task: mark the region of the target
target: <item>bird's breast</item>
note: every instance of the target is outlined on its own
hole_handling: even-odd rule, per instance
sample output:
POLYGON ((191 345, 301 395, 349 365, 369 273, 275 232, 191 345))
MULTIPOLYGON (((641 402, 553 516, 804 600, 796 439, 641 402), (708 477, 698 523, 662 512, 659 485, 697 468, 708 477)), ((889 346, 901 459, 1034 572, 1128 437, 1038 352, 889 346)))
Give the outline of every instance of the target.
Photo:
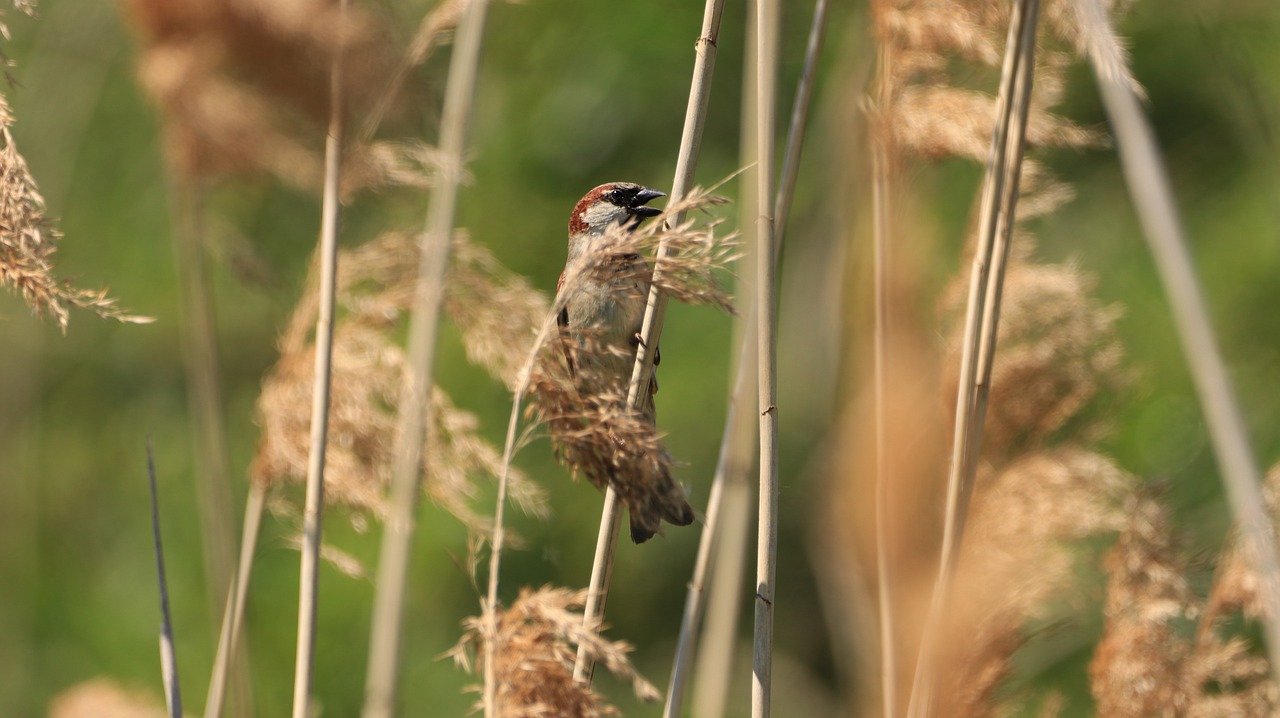
POLYGON ((599 340, 612 344, 631 339, 641 328, 648 293, 638 283, 627 286, 612 286, 588 280, 584 286, 573 292, 567 302, 568 324, 570 328, 590 332, 599 340))

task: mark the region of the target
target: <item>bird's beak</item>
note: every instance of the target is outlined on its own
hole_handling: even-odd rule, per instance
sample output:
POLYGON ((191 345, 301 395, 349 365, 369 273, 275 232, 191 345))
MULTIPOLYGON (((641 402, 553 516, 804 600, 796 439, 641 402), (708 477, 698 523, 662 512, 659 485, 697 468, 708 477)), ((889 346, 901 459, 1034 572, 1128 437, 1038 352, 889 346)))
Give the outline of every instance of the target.
POLYGON ((632 201, 630 211, 633 215, 639 218, 647 218, 657 216, 661 214, 662 210, 655 208, 643 206, 654 199, 667 196, 662 192, 647 188, 643 188, 637 192, 632 201))

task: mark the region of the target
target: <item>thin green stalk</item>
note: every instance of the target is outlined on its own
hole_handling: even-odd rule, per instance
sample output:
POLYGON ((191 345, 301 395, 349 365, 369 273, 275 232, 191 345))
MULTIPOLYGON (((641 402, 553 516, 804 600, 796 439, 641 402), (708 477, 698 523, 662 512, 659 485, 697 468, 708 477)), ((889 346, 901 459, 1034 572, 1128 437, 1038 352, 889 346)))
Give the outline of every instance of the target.
POLYGON ((195 180, 180 176, 176 168, 170 167, 169 178, 176 256, 180 281, 181 341, 187 380, 187 389, 191 405, 198 472, 197 477, 198 505, 206 579, 211 606, 222 600, 232 571, 233 522, 231 516, 231 483, 219 363, 214 300, 202 241, 203 217, 202 191, 195 180))
MULTIPOLYGON (((339 224, 341 211, 340 190, 344 128, 344 100, 342 90, 342 50, 338 48, 332 62, 329 128, 326 140, 320 245, 321 272, 319 289, 320 297, 315 339, 315 356, 309 456, 304 511, 304 532, 300 564, 299 612, 292 718, 309 718, 317 622, 319 562, 322 543, 322 524, 324 500, 324 473, 330 398, 331 371, 335 314, 339 224)), ((345 13, 348 0, 339 0, 340 12, 345 13)))
MULTIPOLYGON (((724 0, 706 0, 701 32, 695 44, 695 64, 673 185, 667 204, 676 203, 691 189, 708 108, 724 0)), ((621 503, 611 485, 606 491, 596 551, 582 623, 587 630, 597 630, 603 619, 621 519, 621 503)), ((654 356, 649 347, 657 347, 663 324, 667 299, 656 283, 652 281, 628 394, 628 404, 635 410, 647 390, 647 379, 652 373, 654 356)), ((575 664, 574 680, 590 683, 595 663, 586 650, 580 646, 575 664)), ((662 261, 670 252, 664 239, 657 248, 654 265, 655 272, 661 272, 662 261)), ((678 215, 673 221, 678 224, 684 217, 678 215)))
POLYGON ((1004 259, 1007 254, 1008 235, 1012 230, 1022 152, 1034 70, 1035 37, 1039 6, 1037 0, 1019 0, 1012 12, 996 114, 997 121, 983 187, 979 232, 974 256, 963 341, 951 464, 948 480, 941 558, 918 658, 908 711, 911 718, 923 718, 934 715, 937 646, 950 598, 951 584, 962 541, 981 440, 998 319, 998 303, 1003 281, 1004 259))
POLYGON ((776 597, 778 466, 777 348, 776 343, 777 308, 773 192, 776 110, 776 89, 779 6, 778 0, 757 0, 757 88, 756 129, 758 164, 757 191, 759 205, 757 267, 758 400, 760 424, 760 443, 756 589, 754 632, 752 700, 752 718, 768 718, 771 711, 771 677, 773 653, 774 604, 776 597))
POLYGON ((463 14, 450 64, 441 123, 440 147, 445 170, 432 192, 408 338, 408 360, 411 368, 399 413, 399 435, 395 449, 388 519, 384 527, 372 623, 363 718, 391 717, 395 709, 404 601, 420 478, 424 470, 423 446, 426 427, 430 420, 430 391, 434 381, 435 349, 459 191, 470 124, 488 0, 471 0, 463 14))

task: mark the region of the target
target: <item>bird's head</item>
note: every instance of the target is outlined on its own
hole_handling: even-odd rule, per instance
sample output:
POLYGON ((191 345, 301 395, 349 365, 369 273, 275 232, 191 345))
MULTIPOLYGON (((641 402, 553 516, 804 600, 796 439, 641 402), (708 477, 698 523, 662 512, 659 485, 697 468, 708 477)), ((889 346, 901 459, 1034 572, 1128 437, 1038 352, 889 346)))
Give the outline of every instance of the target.
POLYGON ((629 182, 615 182, 598 186, 586 194, 575 206, 568 225, 571 250, 584 239, 594 236, 602 236, 612 225, 631 226, 645 218, 659 215, 661 210, 645 206, 649 201, 666 195, 662 192, 629 182))

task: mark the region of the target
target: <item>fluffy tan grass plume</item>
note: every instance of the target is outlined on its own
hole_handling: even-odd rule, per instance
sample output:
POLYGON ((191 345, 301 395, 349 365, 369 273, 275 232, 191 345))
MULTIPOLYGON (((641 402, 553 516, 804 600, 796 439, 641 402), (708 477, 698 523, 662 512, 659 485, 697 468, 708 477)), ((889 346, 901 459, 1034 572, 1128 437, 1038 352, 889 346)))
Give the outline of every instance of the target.
MULTIPOLYGON (((405 352, 395 341, 398 328, 412 302, 418 247, 416 236, 390 232, 358 248, 342 252, 338 281, 339 314, 335 335, 326 494, 334 501, 383 517, 385 494, 397 429, 396 413, 407 368, 405 352)), ((263 434, 251 471, 256 481, 298 480, 305 475, 310 422, 309 409, 314 348, 310 331, 317 311, 313 292, 307 291, 281 340, 281 357, 264 382, 257 408, 263 434)), ((439 387, 432 392, 434 422, 427 432, 425 451, 430 458, 424 491, 476 533, 487 530, 487 519, 470 506, 476 475, 498 475, 502 455, 479 435, 477 417, 455 406, 439 387)), ((541 297, 479 280, 466 262, 468 257, 487 256, 478 247, 460 253, 464 261, 459 271, 470 278, 469 295, 503 296, 504 301, 470 306, 473 313, 508 312, 523 301, 525 314, 540 310, 541 297)), ((543 494, 523 473, 513 473, 512 495, 523 509, 539 515, 545 511, 543 494)), ((528 327, 506 336, 509 348, 528 341, 528 327)), ((489 315, 479 326, 498 327, 506 320, 489 315)))
MULTIPOLYGON (((56 278, 54 255, 62 235, 45 212, 45 202, 25 160, 16 147, 11 131, 14 120, 7 99, 0 94, 0 283, 19 294, 36 314, 52 316, 62 330, 66 330, 71 308, 87 309, 101 316, 131 323, 150 323, 151 318, 128 314, 116 305, 116 300, 107 296, 105 290, 83 290, 56 278)), ((33 14, 32 3, 16 1, 15 6, 29 14, 33 14)), ((0 22, 0 35, 8 39, 8 28, 0 22)))
POLYGON ((495 718, 536 718, 555 716, 570 718, 598 718, 620 714, 588 685, 572 680, 577 646, 585 646, 592 657, 621 679, 630 682, 637 696, 646 701, 660 701, 660 692, 635 671, 627 656, 632 648, 624 642, 606 640, 596 633, 584 629, 581 611, 586 592, 546 586, 536 591, 526 588, 508 610, 498 610, 495 620, 496 636, 485 636, 486 620, 482 617, 469 618, 464 624, 467 630, 451 654, 463 669, 471 670, 476 647, 487 639, 495 641, 495 677, 498 687, 492 713, 495 718))

